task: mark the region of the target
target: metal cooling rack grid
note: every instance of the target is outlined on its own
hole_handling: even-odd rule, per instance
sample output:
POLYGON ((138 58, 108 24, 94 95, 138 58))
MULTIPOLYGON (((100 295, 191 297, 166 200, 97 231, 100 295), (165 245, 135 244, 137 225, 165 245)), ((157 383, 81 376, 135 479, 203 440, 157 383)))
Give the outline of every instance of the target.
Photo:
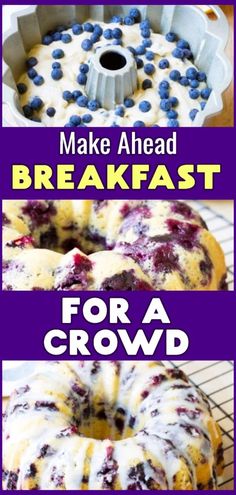
POLYGON ((219 214, 212 208, 204 204, 200 201, 187 201, 202 217, 206 223, 210 232, 213 234, 220 244, 224 252, 225 256, 228 276, 227 278, 229 290, 234 290, 234 229, 233 224, 223 216, 219 214))
POLYGON ((219 481, 218 490, 234 490, 234 363, 231 361, 193 361, 163 361, 164 364, 170 367, 175 367, 180 368, 185 372, 192 383, 203 391, 208 397, 214 417, 220 426, 222 433, 224 451, 225 467, 223 477, 219 481))

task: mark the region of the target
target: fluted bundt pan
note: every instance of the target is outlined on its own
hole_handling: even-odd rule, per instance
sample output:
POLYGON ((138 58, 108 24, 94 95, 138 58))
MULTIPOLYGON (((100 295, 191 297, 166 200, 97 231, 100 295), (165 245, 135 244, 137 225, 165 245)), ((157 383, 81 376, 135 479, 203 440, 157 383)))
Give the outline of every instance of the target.
POLYGON ((91 99, 96 99, 100 102, 102 107, 109 109, 114 108, 116 104, 121 104, 127 96, 131 96, 137 87, 137 69, 135 61, 129 50, 118 46, 107 47, 103 47, 96 51, 94 55, 91 57, 90 66, 86 88, 86 92, 91 99))
MULTIPOLYGON (((222 94, 229 84, 232 77, 232 67, 224 52, 228 37, 229 30, 227 21, 219 6, 211 6, 217 18, 216 20, 210 20, 197 6, 189 5, 151 5, 139 7, 142 19, 148 17, 151 22, 151 26, 154 31, 163 34, 172 31, 189 42, 193 53, 196 65, 207 74, 208 82, 213 91, 204 110, 198 113, 193 124, 198 127, 202 126, 206 118, 221 111, 223 107, 222 94)), ((5 33, 3 47, 3 101, 9 108, 13 125, 24 127, 32 126, 41 127, 45 124, 31 121, 23 116, 16 89, 16 82, 25 68, 26 55, 33 45, 41 42, 42 36, 60 24, 68 24, 76 20, 81 23, 90 18, 99 21, 109 21, 113 15, 126 15, 131 7, 127 5, 99 6, 93 5, 89 6, 83 5, 46 6, 38 5, 17 12, 11 16, 11 28, 5 33)), ((124 97, 129 96, 136 89, 137 77, 130 55, 127 50, 112 46, 112 58, 108 47, 99 50, 93 57, 86 90, 91 97, 99 99, 104 107, 109 109, 122 102, 124 97), (112 59, 116 65, 115 69, 110 65, 112 59)))

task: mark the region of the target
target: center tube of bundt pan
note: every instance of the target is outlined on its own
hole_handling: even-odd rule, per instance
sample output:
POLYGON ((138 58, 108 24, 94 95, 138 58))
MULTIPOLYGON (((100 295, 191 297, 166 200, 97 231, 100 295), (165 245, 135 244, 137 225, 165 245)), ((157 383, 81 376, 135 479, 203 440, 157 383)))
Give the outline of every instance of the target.
POLYGON ((98 100, 101 106, 108 110, 112 109, 118 104, 122 104, 126 98, 132 95, 137 88, 138 84, 136 64, 134 58, 129 50, 120 46, 106 46, 99 49, 93 54, 91 58, 89 71, 85 90, 89 98, 98 100))

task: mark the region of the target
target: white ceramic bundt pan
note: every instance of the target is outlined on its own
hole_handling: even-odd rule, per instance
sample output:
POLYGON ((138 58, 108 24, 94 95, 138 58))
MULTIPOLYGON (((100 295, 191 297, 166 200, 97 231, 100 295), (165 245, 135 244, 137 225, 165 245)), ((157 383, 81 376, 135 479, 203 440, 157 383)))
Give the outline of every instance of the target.
MULTIPOLYGON (((216 20, 210 20, 197 6, 181 5, 151 5, 149 6, 139 6, 142 18, 149 17, 154 32, 165 33, 173 31, 181 38, 188 40, 194 55, 195 64, 207 74, 209 86, 213 89, 204 111, 199 112, 194 122, 194 126, 199 127, 203 126, 206 118, 219 112, 223 109, 222 95, 232 79, 232 67, 224 52, 228 38, 229 28, 226 17, 218 6, 210 6, 216 15, 216 20)), ((11 117, 10 122, 5 122, 5 125, 12 125, 20 127, 44 127, 44 124, 31 121, 23 116, 20 106, 15 83, 25 69, 25 61, 27 52, 36 44, 41 42, 42 36, 52 29, 61 24, 65 25, 76 20, 81 23, 90 18, 98 21, 109 21, 112 15, 119 14, 123 15, 128 13, 130 6, 99 6, 95 5, 87 6, 80 5, 74 6, 40 6, 31 6, 25 10, 15 12, 11 17, 11 28, 5 33, 3 43, 3 104, 8 106, 11 117)))

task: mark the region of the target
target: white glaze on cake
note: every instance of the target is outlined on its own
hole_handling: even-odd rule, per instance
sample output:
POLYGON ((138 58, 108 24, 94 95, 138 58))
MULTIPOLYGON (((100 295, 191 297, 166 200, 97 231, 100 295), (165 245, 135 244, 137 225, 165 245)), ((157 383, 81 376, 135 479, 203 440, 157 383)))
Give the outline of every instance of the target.
POLYGON ((212 417, 206 397, 190 383, 183 372, 166 368, 158 362, 112 361, 91 361, 51 362, 39 362, 38 369, 11 396, 4 419, 3 450, 3 463, 4 489, 77 490, 133 489, 170 490, 217 489, 216 475, 222 472, 223 454, 220 430, 212 417))

